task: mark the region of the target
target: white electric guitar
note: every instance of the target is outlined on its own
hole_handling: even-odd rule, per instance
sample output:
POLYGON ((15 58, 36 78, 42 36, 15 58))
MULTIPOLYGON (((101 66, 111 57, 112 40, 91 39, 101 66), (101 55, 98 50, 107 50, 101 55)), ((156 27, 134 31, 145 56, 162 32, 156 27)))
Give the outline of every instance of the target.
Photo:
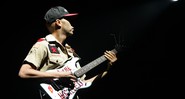
MULTIPOLYGON (((40 83, 40 85, 51 98, 52 99, 73 99, 73 98, 78 90, 83 88, 87 88, 87 87, 91 86, 92 82, 85 82, 80 79, 80 77, 84 75, 86 73, 100 64, 107 60, 104 56, 103 54, 102 56, 101 56, 89 63, 79 69, 77 67, 79 59, 78 57, 72 57, 70 60, 66 61, 66 62, 62 68, 55 69, 53 70, 49 70, 45 72, 53 72, 70 71, 77 77, 77 81, 76 81, 71 84, 66 85, 66 84, 62 82, 66 82, 66 79, 62 78, 56 79, 50 79, 50 83, 45 83, 45 82, 40 83)), ((119 46, 118 48, 117 46, 117 50, 116 48, 112 50, 115 54, 116 52, 117 54, 119 46)))

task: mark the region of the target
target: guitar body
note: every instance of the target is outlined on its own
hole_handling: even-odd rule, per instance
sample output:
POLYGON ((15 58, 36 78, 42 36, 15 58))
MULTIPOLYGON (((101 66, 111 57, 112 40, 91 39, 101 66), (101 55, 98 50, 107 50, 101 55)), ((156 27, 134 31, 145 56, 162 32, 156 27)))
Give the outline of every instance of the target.
MULTIPOLYGON (((44 90, 51 98, 52 99, 73 99, 73 98, 78 90, 83 88, 87 88, 87 87, 91 86, 91 82, 84 82, 79 78, 77 78, 77 81, 73 82, 73 86, 72 88, 68 86, 58 85, 61 84, 57 82, 61 82, 62 83, 63 81, 66 82, 65 80, 67 79, 49 79, 51 80, 49 81, 53 83, 46 83, 44 82, 40 83, 40 85, 44 90)), ((78 70, 77 65, 78 65, 77 63, 79 59, 80 58, 74 57, 70 59, 71 60, 66 61, 65 65, 61 68, 45 71, 48 72, 58 72, 67 71, 76 72, 74 71, 78 70)))

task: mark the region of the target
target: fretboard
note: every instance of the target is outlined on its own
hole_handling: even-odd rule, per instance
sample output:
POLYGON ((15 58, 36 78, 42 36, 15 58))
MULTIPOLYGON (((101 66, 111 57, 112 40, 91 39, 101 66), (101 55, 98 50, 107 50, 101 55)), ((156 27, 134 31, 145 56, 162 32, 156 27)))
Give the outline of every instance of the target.
MULTIPOLYGON (((100 64, 107 60, 107 58, 103 55, 99 57, 91 62, 87 64, 81 68, 74 72, 74 75, 77 77, 79 77, 86 73, 100 64)), ((114 49, 110 51, 114 51, 112 52, 116 53, 118 52, 114 49)))

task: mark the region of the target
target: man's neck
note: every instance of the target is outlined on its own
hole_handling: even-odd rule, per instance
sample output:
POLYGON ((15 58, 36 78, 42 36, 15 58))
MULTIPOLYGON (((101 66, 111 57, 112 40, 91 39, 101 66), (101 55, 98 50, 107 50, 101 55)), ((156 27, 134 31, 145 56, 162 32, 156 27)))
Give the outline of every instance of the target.
POLYGON ((64 40, 66 39, 66 35, 65 35, 61 33, 56 32, 51 34, 56 38, 56 40, 62 44, 63 44, 64 40))

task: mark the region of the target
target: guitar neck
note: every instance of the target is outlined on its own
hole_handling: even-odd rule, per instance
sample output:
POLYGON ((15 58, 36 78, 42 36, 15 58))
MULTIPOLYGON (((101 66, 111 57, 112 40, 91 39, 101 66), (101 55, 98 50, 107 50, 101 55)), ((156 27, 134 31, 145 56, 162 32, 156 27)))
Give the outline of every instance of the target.
MULTIPOLYGON (((99 57, 91 62, 87 64, 81 68, 74 72, 74 75, 77 77, 79 77, 86 73, 100 64, 107 60, 107 58, 103 55, 99 57)), ((116 53, 118 52, 114 49, 113 48, 112 52, 116 53)))

